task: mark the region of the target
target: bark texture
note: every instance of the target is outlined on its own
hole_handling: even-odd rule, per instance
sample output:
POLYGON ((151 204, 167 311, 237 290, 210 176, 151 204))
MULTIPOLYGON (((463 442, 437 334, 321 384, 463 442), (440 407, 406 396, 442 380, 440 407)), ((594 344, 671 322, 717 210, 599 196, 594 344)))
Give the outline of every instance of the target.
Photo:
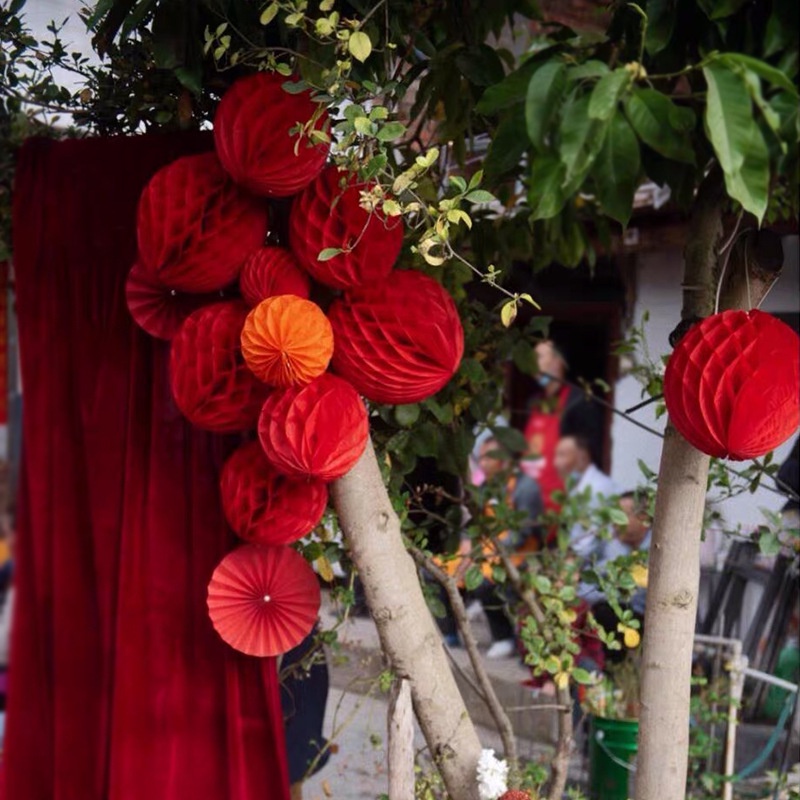
MULTIPOLYGON (((636 780, 636 800, 684 800, 688 758, 691 663, 699 586, 699 553, 710 459, 693 447, 668 423, 661 457, 651 549, 643 647, 639 752, 636 780)), ((774 238, 745 230, 729 243, 730 251, 718 258, 722 233, 723 182, 719 169, 712 170, 702 184, 695 202, 686 249, 682 321, 671 338, 673 346, 693 322, 713 313, 722 264, 726 265, 720 296, 720 309, 756 307, 780 273, 782 258, 776 258, 774 238)))
POLYGON ((394 684, 388 716, 388 790, 389 800, 414 800, 415 791, 414 727, 410 683, 404 679, 399 679, 394 684))
POLYGON ((365 452, 352 470, 332 485, 333 500, 347 544, 364 586, 367 602, 377 627, 383 651, 396 675, 409 681, 415 713, 431 753, 443 777, 449 796, 454 800, 478 800, 476 769, 481 751, 481 745, 449 666, 441 640, 422 593, 414 563, 404 547, 398 519, 394 512, 384 485, 373 447, 369 443, 365 452))

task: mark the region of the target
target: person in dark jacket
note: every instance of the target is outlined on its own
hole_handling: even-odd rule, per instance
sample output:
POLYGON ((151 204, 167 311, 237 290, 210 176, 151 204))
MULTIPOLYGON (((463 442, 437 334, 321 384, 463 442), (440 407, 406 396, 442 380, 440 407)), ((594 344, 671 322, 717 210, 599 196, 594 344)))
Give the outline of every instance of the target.
POLYGON ((800 502, 798 498, 800 494, 800 436, 795 441, 790 454, 780 467, 776 476, 777 489, 790 496, 782 509, 784 513, 792 511, 796 512, 800 511, 800 502))

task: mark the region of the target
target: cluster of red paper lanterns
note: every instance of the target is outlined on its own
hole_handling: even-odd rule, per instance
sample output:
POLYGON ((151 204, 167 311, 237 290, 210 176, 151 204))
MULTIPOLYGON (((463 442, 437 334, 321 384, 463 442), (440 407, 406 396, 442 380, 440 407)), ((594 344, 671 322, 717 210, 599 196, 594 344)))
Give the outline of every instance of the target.
POLYGON ((797 429, 800 422, 800 338, 789 326, 769 314, 759 311, 729 310, 709 317, 691 328, 677 345, 668 362, 664 380, 664 398, 672 423, 690 444, 710 456, 740 460, 763 456, 788 439, 797 429))
POLYGON ((273 655, 290 650, 311 630, 319 603, 319 588, 311 567, 290 545, 315 530, 327 506, 327 484, 348 474, 368 445, 368 413, 361 395, 376 403, 412 403, 434 394, 454 375, 463 353, 463 331, 453 300, 437 282, 416 271, 394 270, 403 242, 403 218, 383 216, 376 188, 326 163, 328 148, 323 142, 328 119, 307 92, 286 91, 279 75, 257 74, 237 81, 221 101, 213 127, 216 152, 181 158, 156 173, 142 192, 138 209, 139 256, 125 289, 133 318, 152 336, 171 340, 170 383, 177 408, 196 426, 214 432, 258 434, 232 452, 219 478, 222 506, 231 529, 247 543, 222 560, 209 584, 208 605, 215 628, 230 645, 252 655, 273 655), (294 196, 289 222, 289 248, 268 244, 269 198, 294 196), (312 298, 314 281, 342 294, 326 312, 312 298))

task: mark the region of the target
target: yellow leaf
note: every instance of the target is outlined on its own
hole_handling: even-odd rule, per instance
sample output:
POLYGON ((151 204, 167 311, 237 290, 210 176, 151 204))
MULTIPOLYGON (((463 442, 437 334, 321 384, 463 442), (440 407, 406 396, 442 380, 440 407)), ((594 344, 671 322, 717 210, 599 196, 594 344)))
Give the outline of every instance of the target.
POLYGON ((317 568, 317 571, 324 581, 331 582, 334 580, 334 575, 332 567, 328 559, 324 556, 321 556, 314 561, 317 568))
POLYGON ((524 301, 535 307, 536 309, 541 310, 541 306, 534 300, 530 294, 526 293, 519 294, 519 299, 524 301))
POLYGON ((319 7, 320 11, 326 13, 331 10, 334 6, 334 0, 321 0, 319 7))
POLYGON ((512 299, 506 302, 501 309, 500 315, 503 326, 508 328, 514 321, 517 315, 517 308, 516 301, 512 299))
POLYGON ((351 35, 348 41, 348 48, 353 57, 362 62, 366 61, 372 51, 372 44, 368 35, 362 31, 354 31, 351 35))
POLYGON ((569 673, 561 671, 555 675, 554 680, 555 684, 558 689, 566 689, 569 684, 569 673))
POLYGON ((402 209, 400 205, 396 200, 388 199, 383 202, 382 209, 385 215, 391 217, 402 215, 402 209))
POLYGON ((643 588, 647 588, 648 582, 648 571, 647 567, 641 564, 637 564, 631 567, 630 572, 631 576, 638 587, 643 588))
POLYGON ((623 632, 624 645, 630 649, 633 649, 639 646, 641 639, 639 632, 635 629, 624 625, 620 625, 623 632))
POLYGON ((265 8, 260 17, 260 23, 264 26, 268 25, 276 16, 279 10, 278 2, 273 2, 265 8))

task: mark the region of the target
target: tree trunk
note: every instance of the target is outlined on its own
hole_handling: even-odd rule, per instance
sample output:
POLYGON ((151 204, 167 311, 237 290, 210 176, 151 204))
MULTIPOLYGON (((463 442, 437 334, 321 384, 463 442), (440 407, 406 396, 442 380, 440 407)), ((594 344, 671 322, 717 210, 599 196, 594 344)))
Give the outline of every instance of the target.
POLYGON ((410 686, 406 679, 399 679, 394 682, 388 716, 388 800, 415 800, 415 769, 413 713, 410 686))
MULTIPOLYGON (((689 445, 672 426, 668 423, 661 457, 651 549, 643 647, 639 752, 636 780, 636 800, 684 800, 688 759, 691 663, 699 586, 699 553, 710 458, 689 445)), ((723 183, 719 169, 711 170, 696 197, 686 250, 682 322, 676 330, 673 346, 693 322, 714 312, 719 277, 718 254, 722 231, 723 183)), ((719 309, 756 307, 778 275, 783 259, 775 257, 775 239, 770 234, 753 232, 732 243, 721 264, 731 261, 722 280, 719 309)))
POLYGON ((423 596, 414 564, 403 544, 399 520, 394 512, 384 485, 373 447, 369 443, 365 452, 351 471, 332 485, 333 500, 347 544, 364 586, 367 602, 377 627, 383 651, 396 675, 409 681, 414 709, 432 756, 443 777, 449 796, 454 800, 478 800, 476 770, 481 751, 481 745, 449 666, 441 639, 423 596))

